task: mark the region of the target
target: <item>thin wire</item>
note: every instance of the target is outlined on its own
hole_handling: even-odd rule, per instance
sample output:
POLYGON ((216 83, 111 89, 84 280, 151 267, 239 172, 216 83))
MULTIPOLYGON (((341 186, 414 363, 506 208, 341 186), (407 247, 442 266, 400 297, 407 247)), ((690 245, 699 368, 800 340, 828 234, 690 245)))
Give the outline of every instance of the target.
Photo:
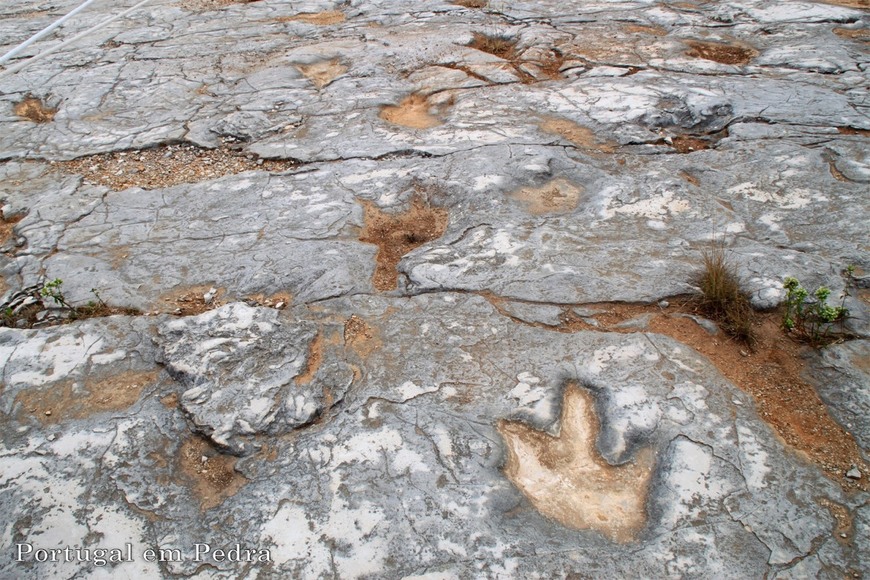
POLYGON ((85 2, 47 27, 37 33, 2 56, 0 56, 0 64, 5 62, 38 40, 42 38, 54 30, 66 21, 84 9, 96 0, 86 0, 85 2))
POLYGON ((126 10, 114 16, 108 18, 93 27, 34 56, 12 67, 0 72, 0 80, 4 77, 17 72, 29 65, 44 58, 49 55, 70 45, 76 42, 80 39, 96 31, 110 23, 129 14, 149 2, 151 0, 142 0, 137 4, 126 10))

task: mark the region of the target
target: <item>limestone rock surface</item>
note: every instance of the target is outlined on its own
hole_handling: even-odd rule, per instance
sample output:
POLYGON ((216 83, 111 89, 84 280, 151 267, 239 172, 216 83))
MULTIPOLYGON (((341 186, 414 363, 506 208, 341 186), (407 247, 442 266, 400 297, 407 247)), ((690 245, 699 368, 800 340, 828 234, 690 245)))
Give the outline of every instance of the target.
MULTIPOLYGON (((61 325, 40 325, 50 304, 19 315, 0 311, 0 577, 19 578, 755 578, 855 578, 870 568, 870 255, 868 51, 870 14, 865 0, 621 1, 156 0, 15 73, 9 69, 134 4, 98 1, 0 67, 0 299, 58 278, 70 309, 61 325), (757 312, 763 343, 755 350, 735 342, 693 303, 705 254, 721 247, 757 312), (833 345, 803 348, 777 327, 787 275, 811 290, 823 286, 850 312, 833 345), (133 555, 97 565, 94 550, 118 548, 133 555), (36 557, 36 550, 90 549, 89 556, 36 557)), ((5 53, 80 4, 78 0, 6 0, 0 7, 0 53, 5 53)))

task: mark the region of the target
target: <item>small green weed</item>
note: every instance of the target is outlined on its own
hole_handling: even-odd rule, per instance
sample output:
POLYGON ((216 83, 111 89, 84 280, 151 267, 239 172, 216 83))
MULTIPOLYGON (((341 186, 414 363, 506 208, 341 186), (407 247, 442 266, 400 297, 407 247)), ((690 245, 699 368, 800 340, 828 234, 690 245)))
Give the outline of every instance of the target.
POLYGON ((96 300, 92 300, 83 305, 73 306, 66 298, 62 289, 63 281, 58 278, 47 282, 43 282, 25 289, 13 295, 11 299, 0 306, 0 326, 23 328, 64 323, 93 317, 106 316, 114 314, 136 315, 141 313, 133 308, 121 308, 109 306, 102 298, 97 288, 91 290, 96 300))
POLYGON ((57 278, 49 282, 45 283, 39 291, 40 296, 44 298, 49 298, 53 299, 56 305, 64 308, 71 309, 73 308, 66 300, 61 288, 63 283, 61 279, 57 278))
MULTIPOLYGON (((783 316, 782 326, 788 331, 801 340, 805 341, 816 347, 824 346, 833 342, 832 334, 833 324, 838 323, 842 324, 848 316, 848 311, 843 305, 837 306, 831 306, 826 303, 832 290, 824 286, 819 287, 811 296, 795 277, 786 277, 783 286, 786 290, 785 309, 783 316)), ((846 270, 851 276, 851 270, 846 270)), ((846 294, 842 295, 844 302, 846 294)))

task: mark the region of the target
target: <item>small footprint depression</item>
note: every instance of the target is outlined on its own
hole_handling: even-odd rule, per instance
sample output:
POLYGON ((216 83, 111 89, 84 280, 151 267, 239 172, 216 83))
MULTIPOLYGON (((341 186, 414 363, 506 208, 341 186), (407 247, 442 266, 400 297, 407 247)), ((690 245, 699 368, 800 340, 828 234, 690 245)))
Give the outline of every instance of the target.
POLYGON ((691 49, 686 52, 687 56, 716 62, 729 65, 746 65, 759 54, 756 50, 748 46, 732 45, 719 42, 689 40, 684 43, 691 49))
POLYGON ((445 209, 431 206, 418 197, 413 199, 410 207, 405 213, 389 213, 381 210, 371 202, 363 203, 365 227, 360 236, 360 241, 377 245, 376 268, 373 278, 373 286, 380 291, 396 290, 398 273, 396 268, 402 257, 412 250, 426 243, 441 237, 446 229, 448 222, 448 213, 445 209))
POLYGON ((317 89, 321 89, 333 82, 334 80, 348 71, 348 67, 343 64, 337 59, 322 61, 306 65, 298 65, 297 67, 304 76, 310 80, 317 89))
POLYGON ((442 121, 437 115, 433 113, 434 107, 424 95, 414 94, 405 98, 397 106, 387 106, 382 109, 380 117, 390 123, 416 129, 429 129, 441 125, 442 121))
POLYGON ((560 177, 538 188, 529 187, 521 189, 511 194, 511 197, 520 201, 524 204, 528 212, 535 215, 539 215, 570 212, 577 207, 582 193, 582 188, 560 177))
POLYGON ((577 124, 566 119, 550 118, 545 118, 540 126, 543 131, 552 134, 557 135, 572 143, 581 149, 588 152, 613 153, 616 147, 614 143, 606 141, 600 140, 591 129, 577 124))

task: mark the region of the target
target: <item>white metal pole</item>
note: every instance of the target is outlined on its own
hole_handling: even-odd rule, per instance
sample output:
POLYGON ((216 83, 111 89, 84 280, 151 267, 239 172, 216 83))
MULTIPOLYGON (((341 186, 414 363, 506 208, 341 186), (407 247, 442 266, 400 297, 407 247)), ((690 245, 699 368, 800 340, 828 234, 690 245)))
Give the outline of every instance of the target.
POLYGON ((0 72, 0 79, 21 70, 30 64, 40 60, 51 54, 68 46, 76 42, 82 38, 96 31, 112 22, 129 14, 149 2, 151 0, 142 0, 137 4, 126 10, 114 16, 108 18, 87 30, 80 33, 69 39, 51 47, 44 51, 18 64, 0 72))
POLYGON ((38 40, 42 38, 54 30, 70 18, 87 7, 96 0, 86 0, 85 2, 47 27, 37 33, 2 56, 0 56, 0 64, 5 62, 38 40))

